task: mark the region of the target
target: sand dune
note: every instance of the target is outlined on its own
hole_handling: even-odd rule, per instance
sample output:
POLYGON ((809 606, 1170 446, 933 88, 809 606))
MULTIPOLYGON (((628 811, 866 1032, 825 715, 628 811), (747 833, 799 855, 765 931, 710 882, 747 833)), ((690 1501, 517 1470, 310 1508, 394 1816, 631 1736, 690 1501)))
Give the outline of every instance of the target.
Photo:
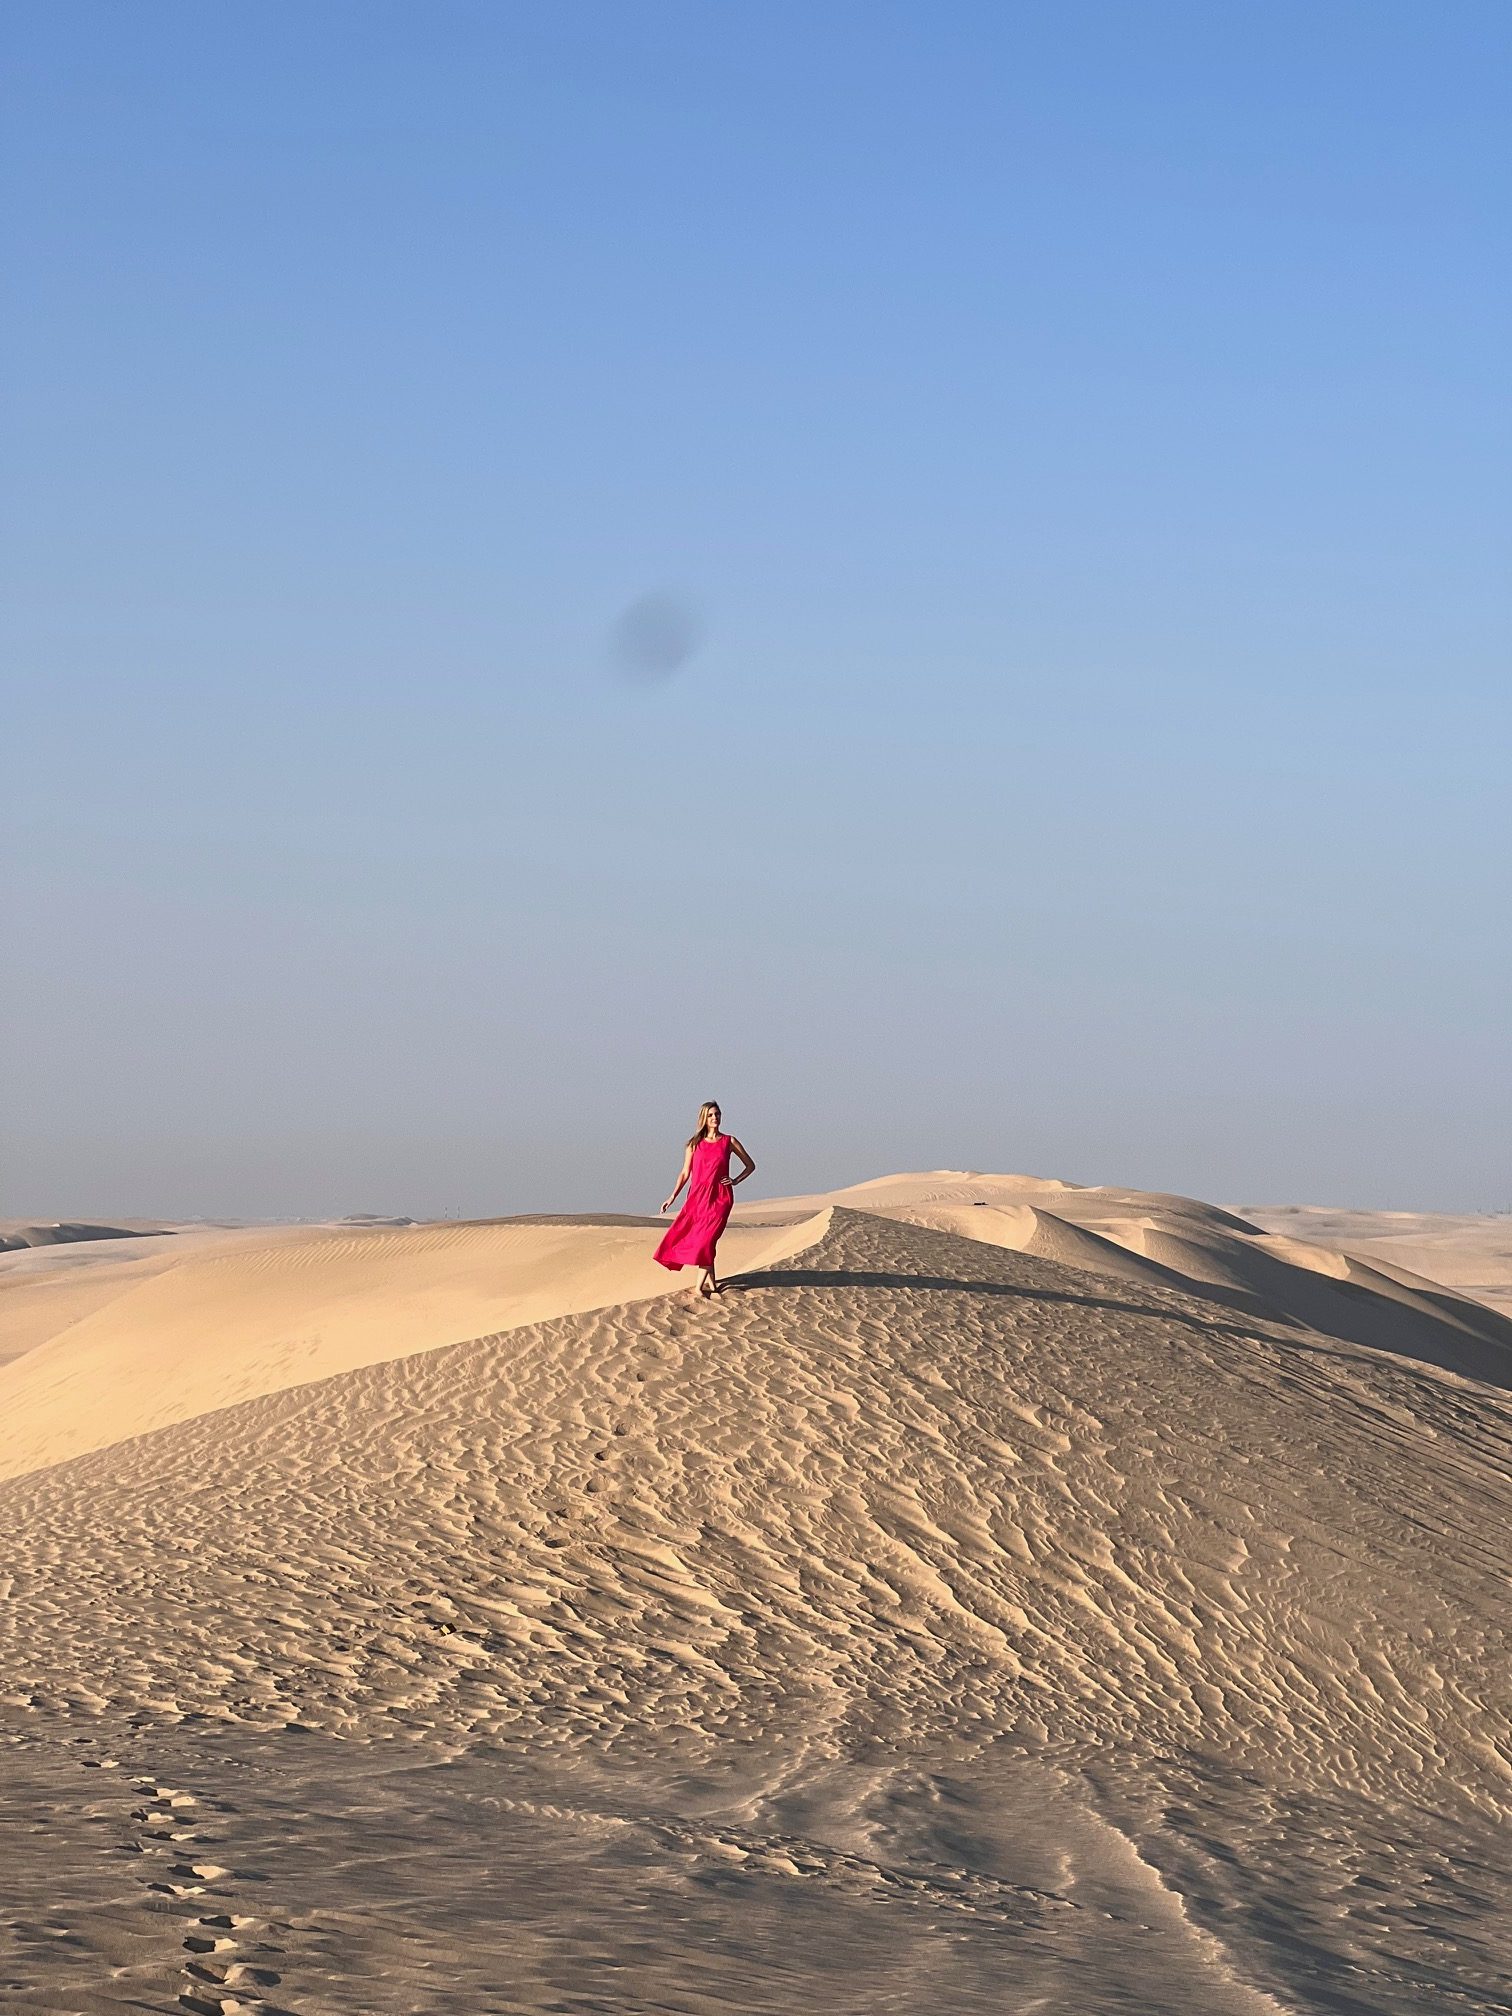
MULTIPOLYGON (((939 1171, 890 1177, 833 1193, 832 1201, 934 1227, 1107 1276, 1198 1293, 1229 1308, 1437 1364, 1470 1377, 1512 1387, 1512 1321, 1495 1306, 1383 1259, 1376 1261, 1296 1235, 1272 1234, 1236 1213, 1188 1198, 1102 1187, 1082 1187, 1030 1177, 939 1171)), ((1484 1232, 1472 1272, 1495 1275, 1493 1238, 1484 1232)), ((1436 1253, 1432 1235, 1419 1219, 1413 1257, 1427 1261, 1436 1253)), ((1387 1244, 1364 1237, 1367 1214, 1349 1214, 1357 1246, 1387 1244)), ((766 1209, 812 1210, 818 1198, 783 1199, 766 1209)), ((1455 1258, 1464 1266, 1468 1241, 1456 1220, 1455 1258)))
POLYGON ((566 1306, 638 1278, 650 1227, 545 1225, 257 1235, 158 1272, 8 1368, 8 1416, 31 1413, 34 1451, 112 1391, 139 1426, 0 1485, 7 1577, 0 1621, 1 1828, 26 1845, 5 1911, 5 1976, 24 2009, 659 2011, 1328 2011, 1357 2016, 1505 2010, 1508 1769, 1504 1568, 1512 1405, 1499 1389, 1429 1360, 1434 1325, 1466 1351, 1497 1348, 1496 1316, 1421 1286, 1191 1201, 937 1172, 741 1210, 745 1279, 712 1307, 651 1294, 566 1306), (519 1326, 443 1344, 440 1330, 487 1291, 519 1326), (1338 1329, 1339 1310, 1418 1327, 1383 1349, 1338 1329), (135 1385, 162 1375, 178 1416, 144 1433, 135 1385), (79 1354, 73 1385, 21 1376, 79 1354))
POLYGON ((1267 1231, 1302 1243, 1340 1248, 1392 1276, 1397 1268, 1486 1303, 1512 1318, 1512 1211, 1464 1215, 1350 1211, 1318 1207, 1246 1207, 1244 1215, 1267 1231))
POLYGON ((95 1244, 104 1241, 140 1236, 139 1228, 119 1225, 103 1225, 69 1221, 48 1223, 44 1222, 0 1221, 0 1252, 83 1243, 95 1244))
POLYGON ((185 1245, 172 1234, 134 1236, 125 1241, 113 1233, 102 1239, 61 1242, 16 1239, 0 1256, 0 1366, 60 1334, 81 1319, 185 1256, 185 1245))
MULTIPOLYGON (((395 1228, 354 1225, 221 1232, 179 1242, 146 1241, 155 1252, 87 1273, 28 1277, 11 1324, 10 1297, 21 1286, 0 1276, 0 1337, 23 1335, 25 1356, 0 1366, 0 1478, 52 1463, 237 1402, 377 1362, 570 1313, 667 1294, 690 1277, 671 1275, 650 1258, 659 1220, 597 1222, 507 1220, 395 1228), (36 1335, 51 1316, 58 1328, 36 1335)), ((780 1229, 736 1227, 721 1248, 723 1265, 732 1273, 788 1254, 822 1232, 822 1213, 780 1229)))

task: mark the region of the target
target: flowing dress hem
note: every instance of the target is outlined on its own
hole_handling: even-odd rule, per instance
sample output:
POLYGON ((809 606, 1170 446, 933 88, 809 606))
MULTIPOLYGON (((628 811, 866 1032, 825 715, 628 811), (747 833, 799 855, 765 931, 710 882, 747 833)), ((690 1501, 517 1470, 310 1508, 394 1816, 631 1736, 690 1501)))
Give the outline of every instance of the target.
POLYGON ((728 1220, 733 1202, 733 1186, 729 1183, 730 1137, 724 1136, 715 1141, 701 1141, 695 1150, 687 1195, 683 1208, 658 1244, 653 1257, 671 1272, 689 1266, 713 1269, 717 1242, 728 1220))

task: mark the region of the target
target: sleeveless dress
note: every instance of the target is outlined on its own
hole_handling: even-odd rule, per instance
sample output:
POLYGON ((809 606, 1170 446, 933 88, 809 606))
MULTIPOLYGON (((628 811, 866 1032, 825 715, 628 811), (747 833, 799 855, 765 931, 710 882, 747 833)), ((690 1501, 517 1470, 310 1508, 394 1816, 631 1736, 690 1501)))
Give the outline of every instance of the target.
POLYGON ((655 1250, 654 1259, 673 1271, 685 1266, 708 1267, 713 1264, 716 1243, 730 1215, 734 1196, 728 1177, 731 1149, 729 1135, 701 1141, 694 1148, 685 1204, 655 1250))

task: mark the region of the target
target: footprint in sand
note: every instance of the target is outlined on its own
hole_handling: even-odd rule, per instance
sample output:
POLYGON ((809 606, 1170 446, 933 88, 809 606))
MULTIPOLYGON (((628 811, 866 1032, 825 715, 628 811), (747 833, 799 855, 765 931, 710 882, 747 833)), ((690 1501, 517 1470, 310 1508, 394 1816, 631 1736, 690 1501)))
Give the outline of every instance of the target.
POLYGON ((200 1915, 181 1943, 188 1956, 182 1970, 188 1985, 178 1997, 178 2006, 202 2016, 242 2016, 242 2012, 257 2012, 257 2016, 294 2016, 294 2012, 268 2001, 263 1991, 279 1986, 282 1977, 278 1970, 261 1962, 253 1935, 261 1928, 263 1922, 247 1914, 225 1912, 200 1915))
POLYGON ((229 1936, 197 1933, 186 1937, 182 1943, 186 1950, 197 1956, 227 1952, 236 1950, 238 1942, 229 1936))
MULTIPOLYGON (((177 2006, 198 2016, 288 2016, 295 2016, 267 1999, 264 1991, 277 1986, 282 1978, 276 1969, 261 1963, 254 1937, 260 1919, 229 1910, 203 1913, 193 1921, 181 1941, 184 1957, 177 2006), (249 1937, 254 1936, 253 1951, 247 1951, 249 1937)), ((209 1859, 192 1860, 184 1849, 201 1839, 192 1826, 178 1824, 190 1819, 200 1802, 194 1793, 150 1779, 139 1779, 133 1788, 146 1799, 130 1812, 140 1832, 130 1847, 134 1852, 158 1856, 178 1850, 182 1859, 169 1863, 161 1879, 142 1884, 149 1894, 184 1901, 205 1895, 207 1886, 219 1884, 236 1874, 229 1867, 209 1859)))

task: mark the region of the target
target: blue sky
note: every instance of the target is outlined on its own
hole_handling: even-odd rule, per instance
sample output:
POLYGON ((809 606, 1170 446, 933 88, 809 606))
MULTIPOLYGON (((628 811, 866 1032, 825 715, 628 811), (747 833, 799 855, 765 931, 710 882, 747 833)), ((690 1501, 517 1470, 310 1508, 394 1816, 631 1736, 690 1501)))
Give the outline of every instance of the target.
POLYGON ((54 1215, 655 1208, 700 1099, 717 1095, 776 1192, 924 1165, 1008 1169, 1246 1199, 1454 1209, 1511 1206, 1509 691, 1511 12, 1493 4, 636 4, 49 4, 8 10, 3 226, 14 308, 5 328, 3 825, 5 1135, 0 1211, 54 1215), (624 608, 659 592, 697 612, 700 646, 670 678, 627 680, 609 648, 624 608))

